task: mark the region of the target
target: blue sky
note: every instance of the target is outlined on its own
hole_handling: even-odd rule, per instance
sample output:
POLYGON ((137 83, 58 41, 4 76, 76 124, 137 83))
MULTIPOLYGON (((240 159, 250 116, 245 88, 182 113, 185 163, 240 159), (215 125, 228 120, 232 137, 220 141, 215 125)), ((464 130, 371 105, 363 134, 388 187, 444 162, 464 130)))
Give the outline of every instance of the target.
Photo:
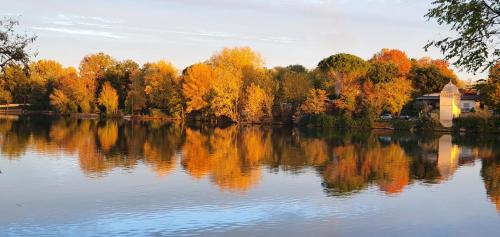
MULTIPOLYGON (((278 65, 301 64, 312 69, 322 58, 338 52, 351 53, 367 59, 382 48, 396 48, 404 50, 409 56, 418 58, 424 56, 443 57, 436 49, 426 53, 422 48, 429 39, 436 39, 450 34, 446 28, 437 26, 436 22, 428 21, 423 17, 430 5, 431 0, 271 0, 249 0, 245 1, 227 0, 146 0, 142 1, 122 0, 101 1, 97 0, 75 1, 49 0, 40 1, 34 0, 14 1, 0 0, 2 7, 0 15, 19 15, 23 30, 36 33, 39 37, 36 43, 39 53, 38 58, 55 59, 67 66, 76 66, 84 55, 101 51, 107 53, 120 60, 129 58, 141 63, 163 59, 170 61, 180 69, 208 58, 216 51, 224 47, 241 46, 249 46, 263 54, 268 68, 278 65)), ((463 79, 484 77, 484 74, 473 75, 465 73, 457 73, 463 79)))

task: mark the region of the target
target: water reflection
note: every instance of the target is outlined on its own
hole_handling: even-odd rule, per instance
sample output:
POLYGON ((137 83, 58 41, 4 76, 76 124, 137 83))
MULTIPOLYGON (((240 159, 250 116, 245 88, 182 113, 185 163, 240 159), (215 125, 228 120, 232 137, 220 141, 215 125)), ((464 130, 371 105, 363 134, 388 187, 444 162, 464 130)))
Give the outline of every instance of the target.
POLYGON ((313 170, 322 181, 322 187, 328 196, 348 196, 374 186, 388 196, 398 195, 414 181, 432 185, 451 179, 459 167, 465 164, 473 164, 476 159, 481 159, 481 173, 488 196, 500 212, 500 145, 497 137, 457 136, 437 134, 422 136, 381 132, 347 133, 336 131, 303 131, 299 129, 249 126, 233 126, 225 128, 193 127, 159 122, 135 122, 120 120, 102 120, 60 118, 56 119, 21 117, 8 117, 0 119, 0 141, 1 153, 5 159, 17 159, 29 150, 45 154, 60 154, 77 157, 81 171, 86 175, 93 178, 103 177, 113 170, 118 169, 133 171, 138 164, 145 164, 159 176, 166 176, 176 170, 181 170, 191 176, 193 180, 209 180, 222 191, 235 192, 246 192, 259 185, 264 177, 264 173, 285 172, 292 174, 313 170))

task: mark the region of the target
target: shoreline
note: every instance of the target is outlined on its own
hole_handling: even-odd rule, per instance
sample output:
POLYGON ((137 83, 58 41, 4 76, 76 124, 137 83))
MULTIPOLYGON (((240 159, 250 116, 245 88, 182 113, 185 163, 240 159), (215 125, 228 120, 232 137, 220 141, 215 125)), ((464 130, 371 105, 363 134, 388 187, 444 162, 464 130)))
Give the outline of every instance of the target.
MULTIPOLYGON (((67 117, 79 119, 121 119, 131 121, 154 121, 177 122, 182 122, 178 119, 166 116, 135 115, 104 115, 97 113, 83 113, 59 114, 54 111, 50 111, 46 110, 42 111, 35 111, 18 109, 4 110, 0 110, 0 115, 17 116, 40 116, 63 117, 67 117)), ((500 134, 500 130, 494 131, 468 131, 464 129, 457 130, 453 128, 447 128, 441 127, 426 131, 419 131, 422 132, 451 133, 485 134, 500 134)), ((407 129, 396 129, 390 122, 376 121, 374 125, 369 129, 378 130, 402 131, 417 132, 414 127, 407 129)), ((279 121, 265 122, 257 123, 259 122, 243 122, 230 122, 226 124, 253 125, 289 126, 300 127, 301 126, 293 122, 289 123, 279 121)), ((200 123, 207 123, 199 120, 184 120, 186 121, 200 123)), ((313 128, 322 128, 317 126, 303 126, 302 127, 313 128)))

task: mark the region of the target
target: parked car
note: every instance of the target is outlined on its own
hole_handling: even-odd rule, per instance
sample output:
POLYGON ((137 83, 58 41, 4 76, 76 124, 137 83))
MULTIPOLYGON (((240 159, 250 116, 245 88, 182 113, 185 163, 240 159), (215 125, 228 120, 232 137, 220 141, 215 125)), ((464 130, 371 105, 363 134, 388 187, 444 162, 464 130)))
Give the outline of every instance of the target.
POLYGON ((380 119, 383 120, 391 120, 393 118, 391 114, 385 114, 381 116, 380 119))
POLYGON ((410 116, 408 115, 402 115, 398 117, 400 118, 398 119, 406 120, 410 120, 410 116))

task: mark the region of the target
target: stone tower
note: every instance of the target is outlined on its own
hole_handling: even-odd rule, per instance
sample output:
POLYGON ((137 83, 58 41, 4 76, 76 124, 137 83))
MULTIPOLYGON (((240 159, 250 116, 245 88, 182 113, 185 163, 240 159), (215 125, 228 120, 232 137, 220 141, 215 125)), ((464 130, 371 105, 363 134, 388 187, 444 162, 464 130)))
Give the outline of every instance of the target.
POLYGON ((452 120, 460 115, 461 112, 460 107, 460 102, 461 94, 456 86, 450 81, 449 83, 445 85, 440 94, 440 122, 442 126, 447 128, 452 127, 452 120))

